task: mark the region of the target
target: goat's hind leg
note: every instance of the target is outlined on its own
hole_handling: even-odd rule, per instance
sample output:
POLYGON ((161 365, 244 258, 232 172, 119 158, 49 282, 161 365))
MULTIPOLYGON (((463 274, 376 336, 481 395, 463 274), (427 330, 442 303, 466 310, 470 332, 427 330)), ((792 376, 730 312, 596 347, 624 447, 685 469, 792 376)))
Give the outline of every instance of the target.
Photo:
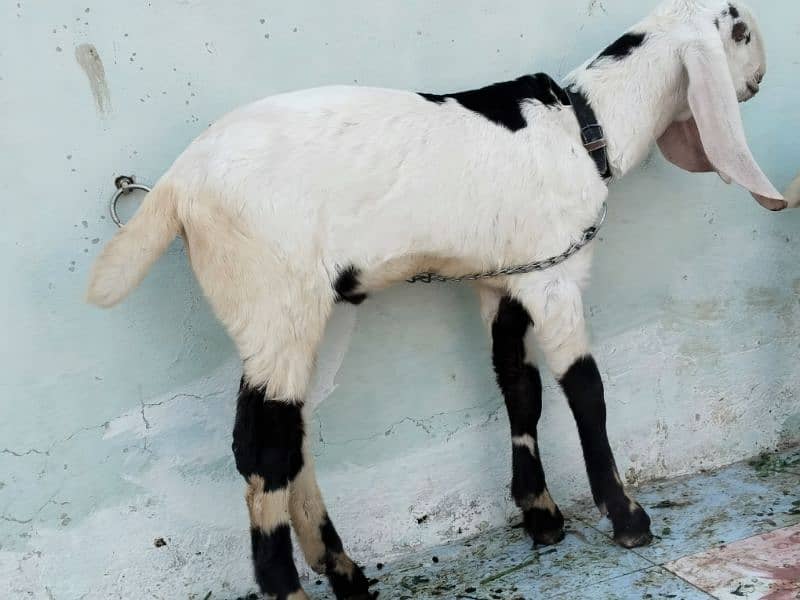
POLYGON ((299 342, 273 328, 272 342, 280 338, 281 344, 265 344, 245 362, 246 375, 242 381, 238 403, 233 445, 237 468, 248 482, 246 498, 251 521, 252 553, 256 579, 262 591, 278 600, 300 600, 306 597, 301 588, 292 555, 290 524, 294 527, 301 547, 311 567, 327 575, 338 599, 366 600, 371 597, 368 582, 362 571, 344 552, 341 541, 328 516, 316 481, 308 438, 305 434, 304 402, 313 366, 313 355, 320 336, 309 328, 304 331, 308 337, 299 342))
POLYGON ((289 496, 289 485, 302 468, 302 442, 304 435, 302 404, 288 399, 271 398, 264 388, 250 384, 243 378, 240 388, 233 437, 233 448, 237 469, 247 481, 246 500, 249 513, 252 556, 256 580, 261 591, 274 600, 304 600, 308 597, 302 590, 293 557, 290 529, 289 496))
POLYGON ((308 438, 306 438, 303 455, 303 465, 300 472, 290 485, 290 509, 291 519, 301 547, 308 563, 315 572, 326 575, 338 600, 368 600, 374 598, 378 595, 369 591, 369 582, 358 565, 353 562, 345 552, 340 538, 327 512, 317 482, 308 438))

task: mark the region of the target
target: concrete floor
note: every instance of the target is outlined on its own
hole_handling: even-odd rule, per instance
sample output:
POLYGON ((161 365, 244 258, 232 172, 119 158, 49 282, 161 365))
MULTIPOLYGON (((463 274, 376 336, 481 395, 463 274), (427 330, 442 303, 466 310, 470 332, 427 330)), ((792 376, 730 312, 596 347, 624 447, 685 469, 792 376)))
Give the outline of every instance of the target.
MULTIPOLYGON (((800 596, 800 449, 767 456, 712 472, 645 484, 635 493, 640 503, 649 509, 655 540, 650 546, 632 551, 623 550, 612 543, 610 522, 598 518, 597 510, 587 502, 564 512, 568 519, 566 540, 554 547, 534 548, 523 530, 516 526, 489 531, 475 538, 419 552, 386 566, 367 565, 367 575, 376 579, 381 598, 396 600, 456 599, 481 600, 515 600, 549 598, 625 599, 658 598, 702 599, 711 598, 789 600, 800 596)), ((323 581, 307 583, 311 597, 317 600, 333 598, 323 581)))

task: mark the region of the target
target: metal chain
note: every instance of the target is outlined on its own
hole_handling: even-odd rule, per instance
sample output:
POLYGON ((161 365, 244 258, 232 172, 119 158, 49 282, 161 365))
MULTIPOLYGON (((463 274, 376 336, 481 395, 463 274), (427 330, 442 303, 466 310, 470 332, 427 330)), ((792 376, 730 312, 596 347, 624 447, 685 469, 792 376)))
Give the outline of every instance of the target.
POLYGON ((523 274, 549 269, 564 262, 591 242, 597 235, 605 220, 607 213, 607 205, 604 201, 598 221, 590 227, 584 230, 580 238, 574 242, 561 254, 546 259, 515 266, 507 267, 481 273, 476 273, 460 276, 445 276, 431 272, 420 273, 406 280, 409 283, 453 282, 472 281, 504 276, 523 274))

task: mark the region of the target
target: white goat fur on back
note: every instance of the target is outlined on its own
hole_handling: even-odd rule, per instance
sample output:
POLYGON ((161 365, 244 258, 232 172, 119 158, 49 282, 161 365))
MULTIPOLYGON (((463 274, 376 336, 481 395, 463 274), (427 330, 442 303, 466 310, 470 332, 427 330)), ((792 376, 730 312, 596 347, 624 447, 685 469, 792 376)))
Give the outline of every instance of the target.
MULTIPOLYGON (((193 268, 206 296, 238 346, 249 383, 266 386, 273 398, 305 399, 316 350, 336 297, 333 285, 343 268, 358 268, 359 293, 386 287, 422 270, 457 275, 527 262, 561 253, 595 220, 608 192, 580 139, 578 121, 570 107, 547 107, 535 101, 522 103, 527 126, 514 133, 451 99, 440 105, 411 92, 360 87, 325 87, 270 97, 230 113, 199 136, 160 179, 135 217, 105 249, 95 268, 89 290, 89 301, 107 307, 119 301, 134 287, 176 234, 183 233, 193 268)), ((671 122, 688 117, 686 72, 681 58, 688 41, 719 35, 712 22, 728 3, 669 0, 631 30, 648 33, 645 44, 623 60, 603 59, 588 69, 588 62, 566 78, 585 92, 606 132, 609 159, 616 179, 640 163, 671 122), (700 20, 707 20, 710 28, 698 30, 700 20)), ((576 357, 588 352, 580 293, 589 278, 591 245, 562 265, 540 273, 491 280, 479 286, 485 318, 490 323, 499 298, 507 293, 521 300, 533 318, 537 339, 556 375, 562 375, 576 357)), ((728 54, 733 84, 739 94, 750 75, 728 54)), ((764 62, 760 35, 746 58, 764 62)), ((756 38, 756 24, 746 15, 756 38)))

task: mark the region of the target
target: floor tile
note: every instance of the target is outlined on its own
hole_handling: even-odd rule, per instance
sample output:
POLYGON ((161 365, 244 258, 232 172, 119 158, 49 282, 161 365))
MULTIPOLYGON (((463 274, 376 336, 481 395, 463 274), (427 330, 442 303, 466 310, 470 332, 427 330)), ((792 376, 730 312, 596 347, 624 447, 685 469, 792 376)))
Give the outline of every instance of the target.
POLYGON ((493 531, 462 543, 442 547, 420 553, 413 558, 389 566, 379 572, 368 568, 368 576, 379 578, 375 590, 381 590, 381 596, 395 600, 462 599, 479 599, 526 600, 551 596, 596 582, 648 568, 649 564, 635 554, 616 547, 607 538, 579 522, 569 524, 566 539, 556 546, 535 548, 522 528, 509 528, 493 531))
MULTIPOLYGON (((650 546, 635 550, 639 555, 656 564, 662 564, 675 559, 776 529, 800 523, 800 449, 784 453, 766 456, 717 471, 642 485, 642 489, 634 490, 635 497, 646 508, 652 519, 652 531, 656 537, 650 546)), ((585 505, 574 513, 588 524, 609 535, 613 532, 608 519, 599 519, 596 508, 585 505)))
MULTIPOLYGON (((535 549, 524 530, 510 527, 488 531, 474 538, 416 552, 379 569, 374 564, 366 568, 367 577, 378 580, 373 589, 381 592, 380 597, 395 600, 527 600, 551 598, 623 599, 658 599, 759 598, 766 593, 767 600, 795 600, 799 598, 769 587, 775 573, 795 578, 800 559, 792 553, 785 568, 778 552, 772 552, 772 562, 747 564, 750 570, 732 571, 718 587, 693 560, 718 560, 715 550, 737 565, 732 549, 751 547, 739 540, 751 541, 752 547, 763 549, 767 539, 796 544, 795 532, 800 525, 800 449, 755 459, 716 471, 643 485, 635 494, 651 515, 656 538, 651 546, 630 551, 618 547, 612 542, 610 522, 596 519, 597 510, 588 501, 565 511, 569 516, 566 540, 555 546, 535 549), (668 563, 681 577, 659 566, 668 563), (778 531, 789 532, 786 542, 778 531), (753 536, 765 538, 757 543, 753 536)), ((325 582, 305 586, 313 600, 334 600, 325 582)))
POLYGON ((723 547, 680 559, 668 564, 664 567, 717 598, 735 600, 742 599, 794 600, 800 597, 800 524, 742 540, 723 547))
POLYGON ((597 600, 654 600, 663 599, 686 600, 711 600, 711 596, 659 566, 605 581, 594 585, 557 596, 557 598, 579 598, 597 600))

